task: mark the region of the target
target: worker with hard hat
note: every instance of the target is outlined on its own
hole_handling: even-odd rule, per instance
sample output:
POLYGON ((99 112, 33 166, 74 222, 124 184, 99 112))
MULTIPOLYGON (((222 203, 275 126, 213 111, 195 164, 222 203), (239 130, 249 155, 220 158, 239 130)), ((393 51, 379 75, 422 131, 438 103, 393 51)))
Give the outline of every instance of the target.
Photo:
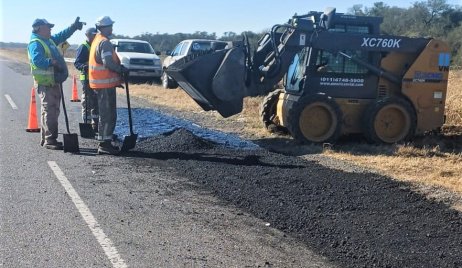
POLYGON ((58 119, 60 111, 61 93, 60 86, 68 78, 68 70, 63 56, 58 49, 56 45, 64 42, 77 30, 82 30, 83 24, 78 16, 71 26, 52 36, 51 31, 55 24, 50 23, 45 19, 35 19, 32 25, 32 34, 27 48, 30 66, 34 81, 34 85, 41 100, 41 145, 48 149, 58 150, 63 148, 62 142, 58 142, 58 119))
POLYGON ((74 65, 80 72, 79 78, 82 85, 82 118, 84 123, 90 122, 94 131, 98 133, 98 127, 99 115, 96 93, 90 88, 89 83, 88 67, 89 65, 89 56, 91 44, 96 36, 97 32, 96 28, 90 27, 85 31, 86 39, 77 49, 74 65))
POLYGON ((123 74, 129 72, 126 68, 120 64, 120 61, 109 38, 112 34, 114 21, 108 16, 104 16, 97 19, 96 23, 96 27, 98 31, 91 45, 89 60, 89 86, 96 92, 98 101, 99 113, 98 139, 100 142, 98 148, 98 154, 119 154, 119 148, 111 143, 117 119, 116 102, 116 87, 122 85, 122 78, 123 74))

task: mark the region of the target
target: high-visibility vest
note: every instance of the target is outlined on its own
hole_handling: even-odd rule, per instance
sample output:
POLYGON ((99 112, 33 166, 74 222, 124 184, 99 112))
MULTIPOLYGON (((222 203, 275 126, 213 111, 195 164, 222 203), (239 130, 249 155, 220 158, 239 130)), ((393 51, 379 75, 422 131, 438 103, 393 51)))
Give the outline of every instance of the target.
MULTIPOLYGON (((89 84, 92 89, 97 89, 112 88, 117 86, 121 84, 122 82, 121 76, 117 73, 111 70, 107 69, 104 65, 97 62, 96 59, 96 51, 99 46, 101 42, 108 39, 99 33, 98 33, 92 43, 90 51, 89 62, 89 84)), ((115 52, 112 48, 112 55, 113 61, 120 64, 120 61, 115 52)))
MULTIPOLYGON (((81 81, 86 80, 87 80, 88 73, 87 72, 86 74, 84 69, 83 71, 81 71, 79 78, 81 81)), ((91 48, 89 43, 87 42, 89 41, 85 41, 85 42, 81 44, 84 45, 87 49, 88 53, 90 52, 90 48, 91 48)))
MULTIPOLYGON (((38 67, 33 63, 32 58, 28 48, 28 55, 30 63, 31 68, 31 72, 33 76, 34 79, 38 85, 51 86, 55 85, 54 74, 54 70, 53 66, 51 66, 46 69, 42 69, 38 67)), ((50 47, 42 40, 37 38, 30 40, 29 46, 32 42, 38 41, 43 47, 45 51, 45 54, 47 58, 52 58, 50 47)), ((52 39, 48 40, 50 41, 52 45, 56 46, 56 45, 52 39)))

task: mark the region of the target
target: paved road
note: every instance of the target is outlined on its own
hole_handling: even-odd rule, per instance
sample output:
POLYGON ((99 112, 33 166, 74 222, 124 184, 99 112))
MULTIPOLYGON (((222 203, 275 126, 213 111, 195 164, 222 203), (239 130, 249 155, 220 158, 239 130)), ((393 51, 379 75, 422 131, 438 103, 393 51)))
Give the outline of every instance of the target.
MULTIPOLYGON (((161 161, 142 170, 131 169, 127 157, 95 156, 96 141, 79 139, 82 154, 72 154, 47 150, 39 146, 39 133, 26 133, 32 79, 26 65, 0 58, 0 227, 0 266, 9 267, 331 267, 325 259, 310 251, 305 245, 277 230, 255 217, 217 199, 208 193, 190 187, 187 179, 173 175, 174 166, 169 166, 161 161)), ((67 103, 71 124, 71 132, 78 133, 79 103, 67 103)), ((71 80, 63 85, 69 100, 71 80)), ((60 132, 64 132, 65 125, 61 114, 60 132)))

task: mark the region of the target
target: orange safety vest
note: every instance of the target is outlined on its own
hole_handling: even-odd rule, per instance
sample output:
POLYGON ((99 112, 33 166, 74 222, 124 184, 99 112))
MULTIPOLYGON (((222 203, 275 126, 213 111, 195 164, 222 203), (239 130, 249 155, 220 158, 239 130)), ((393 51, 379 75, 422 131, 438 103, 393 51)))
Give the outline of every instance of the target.
MULTIPOLYGON (((111 70, 107 69, 104 65, 97 62, 96 59, 96 51, 99 46, 100 42, 109 39, 98 33, 95 37, 91 45, 90 51, 89 62, 89 84, 92 89, 99 89, 112 88, 120 85, 122 82, 121 76, 117 73, 111 70)), ((120 61, 116 54, 113 48, 112 55, 113 61, 120 64, 120 61)))

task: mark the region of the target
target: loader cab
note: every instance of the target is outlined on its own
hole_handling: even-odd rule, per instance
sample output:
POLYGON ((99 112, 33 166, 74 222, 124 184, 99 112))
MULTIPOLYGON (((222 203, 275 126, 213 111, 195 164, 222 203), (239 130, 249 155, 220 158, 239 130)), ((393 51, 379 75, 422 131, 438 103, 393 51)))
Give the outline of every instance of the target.
MULTIPOLYGON (((352 98, 369 99, 376 98, 377 94, 377 89, 378 77, 365 68, 334 51, 323 49, 321 43, 320 48, 306 47, 296 54, 287 72, 284 80, 285 84, 285 88, 288 93, 296 95, 313 94, 319 92, 323 92, 330 96, 337 98, 347 97, 352 98)), ((328 32, 338 33, 347 35, 356 35, 376 33, 379 29, 381 18, 371 17, 362 17, 340 14, 336 14, 336 16, 331 16, 328 32)), ((342 50, 344 53, 376 66, 380 63, 381 56, 379 52, 369 52, 365 50, 350 50, 342 50)))

